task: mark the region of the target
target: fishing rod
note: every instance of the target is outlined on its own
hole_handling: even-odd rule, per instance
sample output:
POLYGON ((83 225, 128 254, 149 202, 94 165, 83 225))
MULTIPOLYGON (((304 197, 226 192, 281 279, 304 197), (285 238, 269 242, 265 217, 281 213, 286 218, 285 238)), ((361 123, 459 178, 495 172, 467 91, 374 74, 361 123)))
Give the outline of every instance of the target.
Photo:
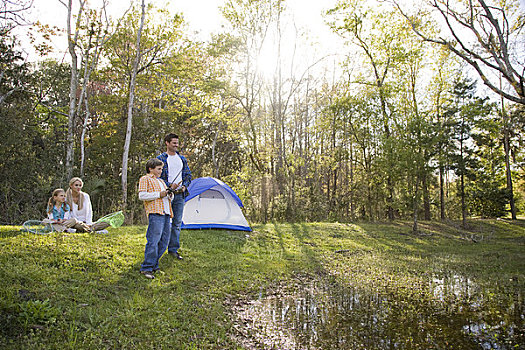
MULTIPOLYGON (((172 182, 170 183, 168 183, 167 190, 165 190, 169 193, 173 194, 178 193, 177 190, 172 189, 171 186, 175 181, 181 173, 183 169, 181 167, 181 169, 174 178, 172 182)), ((182 183, 182 178, 181 181, 182 183)), ((179 184, 180 186, 180 183, 179 184)))

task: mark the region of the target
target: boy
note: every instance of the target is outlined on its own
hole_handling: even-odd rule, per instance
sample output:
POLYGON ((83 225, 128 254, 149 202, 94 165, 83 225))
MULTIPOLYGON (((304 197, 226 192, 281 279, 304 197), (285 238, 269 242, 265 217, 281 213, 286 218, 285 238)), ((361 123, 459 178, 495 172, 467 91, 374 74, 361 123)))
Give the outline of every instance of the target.
POLYGON ((147 242, 145 248, 145 256, 144 261, 141 265, 140 271, 146 278, 151 279, 155 278, 154 274, 159 268, 159 262, 160 258, 166 250, 170 239, 170 219, 173 214, 165 183, 160 178, 164 163, 156 158, 146 161, 146 169, 147 175, 142 176, 139 181, 139 199, 143 201, 146 213, 148 217, 148 226, 146 234, 147 242))

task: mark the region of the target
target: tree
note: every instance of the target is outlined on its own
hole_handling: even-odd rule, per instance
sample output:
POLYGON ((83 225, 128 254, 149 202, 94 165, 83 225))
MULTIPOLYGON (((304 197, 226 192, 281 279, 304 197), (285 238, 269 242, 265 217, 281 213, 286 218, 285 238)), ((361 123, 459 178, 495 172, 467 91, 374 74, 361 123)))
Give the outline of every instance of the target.
POLYGON ((450 100, 449 96, 453 83, 453 75, 457 73, 453 69, 455 61, 454 57, 450 51, 443 47, 439 47, 433 55, 435 61, 433 69, 434 73, 429 87, 433 110, 435 129, 437 133, 435 156, 439 173, 438 175, 439 187, 439 216, 441 220, 445 220, 446 216, 445 195, 445 179, 448 163, 448 151, 451 145, 450 130, 449 123, 445 117, 446 103, 450 100))
POLYGON ((142 0, 141 7, 141 17, 139 26, 137 32, 136 44, 135 46, 136 50, 130 80, 129 96, 127 112, 127 124, 126 135, 122 160, 122 198, 123 206, 125 209, 127 202, 127 181, 128 163, 129 151, 131 140, 134 101, 135 95, 135 83, 140 62, 142 57, 141 40, 142 31, 144 26, 145 14, 145 5, 144 0, 142 0))
POLYGON ((425 220, 431 220, 429 186, 432 171, 431 160, 434 155, 434 145, 436 141, 435 131, 429 117, 430 113, 424 108, 426 95, 421 93, 425 86, 420 82, 425 72, 426 45, 415 38, 406 27, 404 31, 400 31, 399 36, 403 37, 403 43, 398 46, 398 69, 394 73, 394 79, 397 83, 395 89, 397 93, 393 130, 397 140, 393 141, 395 155, 398 160, 393 166, 397 171, 405 176, 408 184, 407 192, 411 202, 413 222, 413 233, 419 233, 418 223, 421 199, 423 199, 423 211, 425 220), (398 164, 403 164, 399 169, 398 164))
POLYGON ((260 54, 266 39, 270 25, 274 18, 274 5, 272 0, 229 0, 222 9, 224 17, 229 21, 234 33, 239 39, 239 76, 234 78, 235 89, 231 94, 239 103, 245 117, 246 123, 245 132, 249 149, 249 156, 256 173, 260 177, 261 185, 261 215, 263 221, 267 221, 266 184, 266 179, 265 175, 268 171, 264 158, 265 148, 264 144, 261 150, 257 110, 261 98, 262 80, 258 68, 260 54))
POLYGON ((502 128, 503 130, 503 143, 505 155, 506 182, 512 219, 515 220, 517 219, 512 177, 512 173, 510 161, 511 154, 510 153, 510 133, 511 135, 510 117, 508 113, 505 108, 505 102, 502 97, 501 101, 501 105, 500 114, 502 118, 503 124, 502 128))
POLYGON ((459 178, 457 185, 461 203, 462 227, 466 228, 466 218, 473 209, 468 205, 472 202, 470 196, 471 181, 475 185, 476 178, 486 186, 490 183, 482 180, 482 178, 491 178, 491 186, 498 181, 494 181, 496 174, 496 167, 503 167, 502 157, 499 163, 497 159, 489 159, 496 151, 497 143, 493 136, 500 129, 489 125, 493 108, 492 104, 488 103, 487 98, 483 99, 475 96, 475 82, 464 79, 457 79, 454 85, 452 93, 453 101, 445 112, 445 117, 450 121, 453 131, 450 137, 455 144, 455 151, 450 155, 452 166, 459 178), (488 142, 487 149, 491 151, 484 153, 480 151, 480 145, 488 142), (482 137, 478 136, 487 129, 491 129, 488 137, 482 137), (484 173, 491 174, 490 176, 480 177, 475 173, 484 173), (491 166, 482 166, 486 162, 491 166))
POLYGON ((474 147, 474 158, 466 172, 468 180, 466 187, 469 210, 475 215, 483 217, 501 217, 507 215, 507 205, 509 201, 509 190, 505 187, 506 151, 505 140, 501 136, 501 131, 504 122, 494 105, 486 103, 480 99, 467 105, 473 116, 473 126, 472 139, 474 147))
MULTIPOLYGON (((82 103, 84 103, 84 117, 82 125, 82 131, 80 137, 80 152, 81 156, 80 163, 80 176, 83 177, 85 166, 85 139, 87 131, 88 123, 91 118, 89 88, 92 87, 91 81, 91 77, 98 65, 99 59, 106 44, 111 38, 113 34, 110 31, 112 24, 108 19, 106 9, 106 2, 103 2, 100 11, 93 10, 87 11, 83 25, 87 32, 83 40, 77 43, 81 49, 82 64, 81 64, 83 72, 82 83, 77 110, 79 112, 82 107, 82 103)), ((117 31, 125 14, 117 22, 114 28, 117 31)))
POLYGON ((0 94, 4 99, 0 107, 0 160, 0 222, 8 224, 19 224, 25 220, 43 215, 43 198, 48 197, 48 190, 60 171, 58 164, 62 155, 63 141, 61 125, 46 115, 47 110, 39 110, 34 98, 37 85, 44 84, 33 74, 28 63, 23 59, 22 54, 16 43, 16 39, 4 35, 0 37, 0 64, 2 68, 0 83, 0 94))
MULTIPOLYGON (((402 50, 403 38, 398 33, 406 32, 405 24, 399 21, 394 12, 390 10, 380 12, 364 7, 359 1, 348 0, 340 3, 328 12, 334 19, 330 24, 332 30, 342 36, 347 37, 359 48, 364 57, 364 69, 356 80, 356 83, 374 87, 379 100, 379 106, 381 114, 384 139, 384 148, 385 159, 389 162, 394 160, 393 150, 389 148, 392 143, 392 124, 394 117, 392 112, 390 100, 393 92, 391 78, 392 73, 404 58, 402 50)), ((394 164, 385 164, 386 187, 388 192, 387 203, 387 214, 389 219, 394 219, 394 186, 392 170, 394 164)))
POLYGON ((521 104, 525 104, 525 82, 524 78, 525 62, 519 58, 523 43, 522 38, 525 25, 524 16, 520 9, 519 2, 515 0, 503 1, 498 3, 481 0, 460 1, 438 0, 431 0, 426 3, 443 18, 445 25, 452 37, 448 38, 437 36, 425 28, 426 13, 420 10, 417 14, 411 15, 394 0, 397 7, 410 23, 415 33, 423 40, 445 46, 451 51, 471 66, 477 73, 486 86, 499 95, 510 101, 521 104), (499 82, 500 76, 508 83, 512 92, 508 92, 499 82))
POLYGON ((74 130, 77 107, 78 68, 78 58, 76 50, 79 37, 81 20, 84 10, 85 0, 79 0, 79 7, 74 28, 72 24, 73 0, 70 0, 66 3, 59 0, 67 9, 67 30, 68 50, 71 57, 71 69, 70 90, 70 94, 68 114, 67 144, 66 161, 65 165, 66 169, 66 178, 71 178, 73 171, 74 143, 74 130))
POLYGON ((20 25, 25 23, 24 12, 31 8, 34 0, 2 0, 0 7, 0 34, 3 35, 5 34, 16 25, 20 25))
POLYGON ((28 82, 23 77, 27 74, 28 66, 23 57, 21 52, 16 50, 16 39, 10 37, 6 34, 2 35, 0 32, 0 107, 8 100, 8 98, 12 95, 25 89, 24 84, 28 82))
MULTIPOLYGON (((68 12, 67 19, 67 26, 68 50, 71 60, 70 96, 68 114, 67 147, 66 158, 66 177, 70 178, 73 172, 74 162, 76 119, 80 116, 82 108, 85 108, 85 114, 80 142, 81 146, 81 173, 83 173, 84 167, 84 139, 87 121, 89 117, 88 87, 90 83, 91 75, 98 63, 99 57, 101 53, 101 47, 108 42, 112 34, 109 31, 110 23, 107 19, 106 12, 107 1, 103 1, 100 11, 90 10, 87 6, 88 4, 86 0, 78 0, 79 6, 74 25, 72 24, 73 16, 73 0, 64 1, 58 0, 65 6, 68 12), (80 69, 83 69, 83 74, 79 75, 79 60, 77 49, 80 49, 80 69), (106 18, 106 23, 102 25, 102 17, 106 18), (78 90, 80 84, 80 92, 77 96, 78 90)), ((120 22, 119 20, 115 27, 118 28, 120 22)))
POLYGON ((514 105, 508 111, 509 115, 510 147, 510 154, 516 167, 515 171, 516 187, 516 213, 525 213, 525 134, 525 106, 521 105, 514 105))

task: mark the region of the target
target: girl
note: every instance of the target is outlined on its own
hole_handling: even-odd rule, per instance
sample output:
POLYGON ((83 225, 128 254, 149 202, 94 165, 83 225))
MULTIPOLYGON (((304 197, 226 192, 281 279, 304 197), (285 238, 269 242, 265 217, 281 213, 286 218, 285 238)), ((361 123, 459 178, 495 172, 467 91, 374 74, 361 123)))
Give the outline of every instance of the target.
POLYGON ((69 182, 69 187, 66 193, 66 203, 71 207, 71 217, 78 221, 74 227, 78 232, 88 232, 95 231, 98 233, 108 233, 106 229, 109 225, 108 223, 104 222, 93 223, 93 213, 89 194, 82 191, 83 185, 82 179, 78 177, 73 177, 69 182))
POLYGON ((48 217, 43 222, 51 223, 54 229, 59 232, 67 231, 68 232, 75 232, 75 230, 70 228, 75 225, 76 221, 75 219, 70 217, 70 206, 66 202, 66 193, 63 189, 59 188, 54 190, 51 197, 49 198, 47 206, 47 211, 48 217))

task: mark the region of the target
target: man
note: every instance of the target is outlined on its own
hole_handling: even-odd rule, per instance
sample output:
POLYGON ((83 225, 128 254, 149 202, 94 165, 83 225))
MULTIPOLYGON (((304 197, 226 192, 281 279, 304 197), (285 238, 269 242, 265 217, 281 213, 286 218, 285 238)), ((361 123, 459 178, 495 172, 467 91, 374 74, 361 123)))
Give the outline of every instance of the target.
POLYGON ((180 260, 183 259, 179 252, 180 244, 180 235, 185 198, 189 193, 187 189, 191 181, 191 173, 186 160, 179 152, 179 137, 175 134, 171 133, 165 136, 166 151, 158 156, 157 159, 161 160, 164 164, 162 171, 161 178, 172 191, 173 193, 172 205, 173 215, 171 227, 170 241, 168 247, 168 253, 180 260))

